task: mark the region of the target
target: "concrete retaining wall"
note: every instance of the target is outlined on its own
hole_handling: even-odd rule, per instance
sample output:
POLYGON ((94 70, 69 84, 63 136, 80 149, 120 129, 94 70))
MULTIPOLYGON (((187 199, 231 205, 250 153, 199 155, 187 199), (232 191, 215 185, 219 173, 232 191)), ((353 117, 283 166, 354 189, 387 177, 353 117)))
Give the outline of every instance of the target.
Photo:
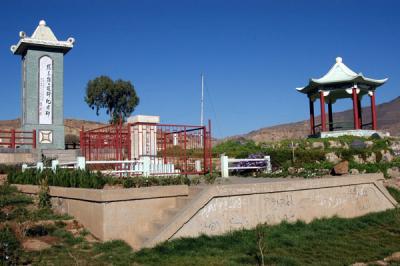
MULTIPOLYGON (((104 241, 116 239, 120 239, 124 240, 134 248, 139 248, 142 242, 143 234, 150 230, 149 225, 155 222, 159 222, 162 217, 163 212, 176 207, 177 200, 188 195, 188 186, 183 185, 172 186, 125 189, 105 190, 72 188, 54 187, 50 187, 50 194, 52 197, 52 205, 56 212, 69 214, 73 216, 89 230, 96 237, 104 241)), ((35 194, 39 191, 38 186, 26 185, 16 185, 20 191, 29 194, 35 194)))
POLYGON ((358 182, 354 184, 345 184, 337 180, 313 180, 321 187, 315 188, 309 188, 309 182, 301 182, 292 187, 283 188, 281 184, 261 184, 256 186, 248 187, 248 192, 242 187, 219 187, 213 192, 214 197, 174 234, 173 238, 189 236, 196 236, 200 234, 215 235, 241 228, 252 228, 261 223, 276 224, 283 221, 294 222, 298 220, 309 222, 316 218, 338 216, 347 218, 359 216, 372 212, 382 211, 394 207, 395 202, 386 194, 385 189, 378 184, 358 182))
MULTIPOLYGON (((265 179, 258 183, 207 186, 195 194, 190 195, 188 186, 175 186, 132 189, 102 190, 50 187, 50 192, 55 209, 63 213, 71 214, 101 240, 122 239, 135 248, 150 247, 167 240, 181 237, 196 236, 203 234, 213 235, 220 234, 237 229, 254 227, 260 223, 276 224, 285 220, 291 222, 299 219, 308 222, 316 218, 329 217, 336 215, 349 218, 393 208, 397 205, 396 201, 392 198, 382 184, 383 176, 379 174, 363 175, 316 179, 290 179, 277 181, 272 179, 265 179), (185 204, 177 204, 183 200, 185 204)), ((19 189, 26 193, 37 193, 37 186, 18 185, 19 189)))
POLYGON ((171 223, 165 226, 156 237, 143 244, 147 247, 151 247, 162 241, 176 238, 197 236, 201 234, 214 235, 220 234, 237 229, 254 227, 260 223, 276 224, 285 220, 290 221, 302 220, 308 222, 316 218, 330 217, 335 215, 348 218, 360 216, 372 212, 377 212, 396 207, 397 203, 390 195, 382 184, 383 174, 366 174, 360 175, 345 176, 334 178, 308 179, 289 179, 282 181, 274 181, 250 184, 220 185, 210 187, 202 192, 193 202, 179 213, 171 223))

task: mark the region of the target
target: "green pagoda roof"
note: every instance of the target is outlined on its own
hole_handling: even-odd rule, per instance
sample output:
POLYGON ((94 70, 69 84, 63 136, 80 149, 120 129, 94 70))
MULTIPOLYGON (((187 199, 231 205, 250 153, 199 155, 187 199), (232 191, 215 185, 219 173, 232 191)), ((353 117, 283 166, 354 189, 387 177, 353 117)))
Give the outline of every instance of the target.
POLYGON ((342 57, 337 57, 336 62, 328 72, 322 77, 318 79, 310 79, 309 83, 307 86, 300 88, 296 88, 300 93, 310 94, 320 90, 331 91, 329 90, 347 89, 355 85, 359 88, 369 90, 374 90, 378 87, 384 84, 388 79, 373 79, 365 77, 362 73, 356 73, 346 66, 342 61, 342 57))

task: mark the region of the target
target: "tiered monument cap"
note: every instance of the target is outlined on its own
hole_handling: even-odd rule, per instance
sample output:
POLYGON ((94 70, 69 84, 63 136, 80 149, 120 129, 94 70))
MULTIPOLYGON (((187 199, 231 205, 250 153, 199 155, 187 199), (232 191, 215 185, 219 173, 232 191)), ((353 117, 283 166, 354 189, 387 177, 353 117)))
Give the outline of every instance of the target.
POLYGON ((52 31, 50 27, 48 27, 45 21, 42 19, 34 32, 31 37, 27 37, 25 32, 21 31, 19 34, 20 39, 18 43, 11 46, 11 51, 15 54, 24 54, 28 48, 33 47, 47 47, 51 49, 60 49, 63 53, 67 53, 73 46, 75 39, 71 37, 66 40, 68 41, 59 41, 56 37, 52 31))
POLYGON ((337 57, 336 62, 328 72, 322 77, 318 79, 310 79, 309 84, 306 86, 301 88, 297 88, 298 91, 304 93, 308 94, 313 93, 319 90, 325 90, 325 91, 341 89, 346 89, 350 87, 355 86, 370 90, 375 90, 379 86, 383 85, 388 79, 373 79, 365 77, 362 73, 357 73, 353 71, 344 64, 342 57, 337 57))

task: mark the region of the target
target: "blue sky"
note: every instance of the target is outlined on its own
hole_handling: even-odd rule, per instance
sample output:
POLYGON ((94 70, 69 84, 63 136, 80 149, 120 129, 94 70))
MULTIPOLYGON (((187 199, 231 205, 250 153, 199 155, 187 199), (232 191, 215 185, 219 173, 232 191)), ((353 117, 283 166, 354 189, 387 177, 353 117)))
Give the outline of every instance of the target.
MULTIPOLYGON (((108 120, 104 112, 99 117, 83 101, 87 81, 103 74, 132 81, 141 101, 134 114, 160 115, 163 123, 199 124, 200 114, 200 72, 205 73, 205 117, 212 119, 214 136, 219 137, 243 133, 262 127, 304 119, 308 119, 308 103, 305 96, 295 91, 296 87, 305 85, 310 77, 321 77, 334 64, 336 55, 343 57, 343 62, 355 71, 374 78, 389 78, 389 82, 377 92, 377 102, 382 103, 399 96, 400 74, 400 49, 400 1, 334 1, 220 1, 216 0, 190 1, 90 1, 0 1, 0 71, 1 75, 0 119, 12 119, 20 116, 20 90, 21 68, 19 58, 11 53, 9 47, 18 42, 18 32, 22 30, 31 35, 41 19, 45 20, 60 41, 72 36, 76 39, 75 47, 65 58, 64 94, 65 98, 65 117, 102 121, 108 120)), ((350 100, 345 100, 333 106, 335 111, 351 108, 350 100)))

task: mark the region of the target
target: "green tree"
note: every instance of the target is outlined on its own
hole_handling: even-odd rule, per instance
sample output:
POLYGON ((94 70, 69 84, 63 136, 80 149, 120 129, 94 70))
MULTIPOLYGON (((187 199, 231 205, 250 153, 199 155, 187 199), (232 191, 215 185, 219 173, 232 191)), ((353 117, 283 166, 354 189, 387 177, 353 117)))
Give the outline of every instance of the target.
POLYGON ((130 81, 126 81, 119 79, 114 81, 107 76, 101 76, 87 82, 85 101, 94 111, 95 109, 98 116, 100 109, 106 109, 106 113, 110 116, 110 122, 116 122, 121 118, 124 120, 131 114, 139 103, 139 98, 136 93, 134 87, 130 81))

